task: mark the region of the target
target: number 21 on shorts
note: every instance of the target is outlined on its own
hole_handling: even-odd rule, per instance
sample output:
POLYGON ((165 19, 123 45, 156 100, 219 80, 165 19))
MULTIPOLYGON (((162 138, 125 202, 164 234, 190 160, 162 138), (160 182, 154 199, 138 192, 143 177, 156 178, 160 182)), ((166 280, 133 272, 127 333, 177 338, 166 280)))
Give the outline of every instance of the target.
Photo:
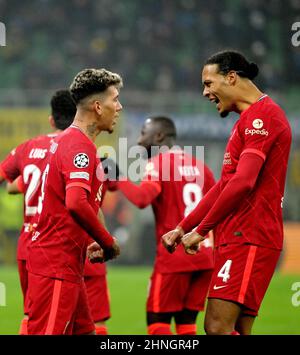
POLYGON ((221 278, 223 282, 227 282, 230 277, 230 269, 232 264, 232 260, 228 259, 221 268, 217 276, 221 278))

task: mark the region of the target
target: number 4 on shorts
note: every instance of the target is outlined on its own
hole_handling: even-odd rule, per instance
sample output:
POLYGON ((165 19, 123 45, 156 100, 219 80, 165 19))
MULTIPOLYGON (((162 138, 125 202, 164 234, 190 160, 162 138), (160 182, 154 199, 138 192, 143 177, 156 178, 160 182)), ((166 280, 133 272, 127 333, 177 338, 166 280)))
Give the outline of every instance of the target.
POLYGON ((223 282, 227 282, 230 277, 230 274, 229 274, 232 263, 232 260, 228 259, 221 268, 217 276, 221 278, 223 282))

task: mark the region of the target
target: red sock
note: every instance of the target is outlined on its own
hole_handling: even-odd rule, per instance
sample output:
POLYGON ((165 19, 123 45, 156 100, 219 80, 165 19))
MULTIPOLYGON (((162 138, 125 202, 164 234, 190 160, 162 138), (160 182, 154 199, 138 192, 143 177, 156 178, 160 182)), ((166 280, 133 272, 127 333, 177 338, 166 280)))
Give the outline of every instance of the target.
POLYGON ((172 335, 173 333, 171 332, 170 325, 169 323, 152 323, 152 324, 148 326, 148 334, 151 335, 172 335))
POLYGON ((23 318, 20 325, 19 331, 19 335, 28 335, 28 331, 27 326, 28 322, 28 318, 23 318))
POLYGON ((96 335, 108 335, 108 333, 107 326, 105 325, 100 325, 96 326, 95 324, 95 329, 96 335))
POLYGON ((196 324, 176 324, 176 333, 179 335, 196 335, 196 333, 197 329, 196 324))
POLYGON ((231 332, 230 335, 240 335, 240 333, 235 330, 231 332))

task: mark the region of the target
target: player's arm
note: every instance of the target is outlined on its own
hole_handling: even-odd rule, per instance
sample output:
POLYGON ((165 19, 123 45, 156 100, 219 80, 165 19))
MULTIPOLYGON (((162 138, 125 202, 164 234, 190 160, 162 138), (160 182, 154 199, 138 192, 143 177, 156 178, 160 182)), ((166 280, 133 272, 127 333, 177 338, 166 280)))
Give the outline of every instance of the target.
POLYGON ((24 185, 23 181, 22 176, 20 176, 12 182, 7 182, 6 187, 6 189, 9 194, 15 194, 24 193, 24 185))
POLYGON ((118 244, 115 238, 110 235, 110 234, 104 227, 99 220, 97 215, 90 204, 88 200, 88 192, 85 188, 78 186, 72 186, 66 189, 66 206, 73 216, 77 221, 96 242, 103 248, 105 256, 105 260, 112 259, 116 257, 120 254, 120 249, 118 244))
POLYGON ((187 252, 194 253, 193 249, 199 242, 203 240, 205 235, 231 213, 232 213, 253 189, 262 166, 263 166, 264 160, 262 156, 254 153, 246 153, 241 155, 237 168, 237 170, 233 177, 232 177, 221 192, 215 203, 196 229, 192 232, 182 238, 182 242, 187 252))
POLYGON ((23 149, 24 149, 25 144, 21 144, 10 152, 5 159, 1 162, 0 163, 0 184, 5 180, 11 182, 13 182, 17 177, 21 175, 20 166, 19 162, 20 164, 23 149))
POLYGON ((180 242, 184 234, 187 233, 197 226, 207 214, 214 204, 218 198, 220 194, 221 190, 219 181, 208 191, 195 208, 190 214, 181 221, 175 229, 169 232, 162 236, 162 242, 165 247, 170 253, 174 252, 177 246, 180 242))
MULTIPOLYGON (((100 263, 104 262, 104 252, 100 245, 91 238, 90 239, 90 243, 87 248, 87 257, 91 263, 95 263, 100 262, 100 263)), ((105 219, 103 212, 101 208, 99 208, 98 215, 98 219, 102 225, 106 228, 105 219)))
POLYGON ((159 183, 154 181, 144 181, 139 185, 137 185, 128 180, 122 180, 118 182, 118 187, 129 201, 135 205, 139 208, 144 208, 151 204, 154 199, 159 195, 161 191, 161 187, 159 183))

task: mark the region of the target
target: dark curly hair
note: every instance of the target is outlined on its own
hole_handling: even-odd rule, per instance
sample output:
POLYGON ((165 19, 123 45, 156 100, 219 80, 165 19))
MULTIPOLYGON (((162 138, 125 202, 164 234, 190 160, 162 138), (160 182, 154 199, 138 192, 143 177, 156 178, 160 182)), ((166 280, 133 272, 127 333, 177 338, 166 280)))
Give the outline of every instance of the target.
POLYGON ((75 77, 70 87, 71 93, 76 105, 82 100, 86 97, 96 93, 100 93, 105 91, 109 86, 115 86, 119 88, 123 85, 122 79, 120 75, 111 72, 103 68, 101 69, 95 69, 91 68, 89 69, 85 69, 78 73, 75 77))
POLYGON ((216 64, 219 66, 219 73, 226 75, 229 71, 233 70, 236 71, 239 76, 247 78, 253 80, 258 74, 259 70, 258 66, 254 63, 250 63, 242 54, 236 51, 223 51, 215 54, 210 57, 205 63, 205 65, 216 64))
POLYGON ((55 125, 57 129, 63 130, 70 126, 74 119, 76 112, 76 106, 74 101, 69 90, 61 89, 56 91, 52 97, 50 102, 51 108, 51 113, 54 119, 55 125))

